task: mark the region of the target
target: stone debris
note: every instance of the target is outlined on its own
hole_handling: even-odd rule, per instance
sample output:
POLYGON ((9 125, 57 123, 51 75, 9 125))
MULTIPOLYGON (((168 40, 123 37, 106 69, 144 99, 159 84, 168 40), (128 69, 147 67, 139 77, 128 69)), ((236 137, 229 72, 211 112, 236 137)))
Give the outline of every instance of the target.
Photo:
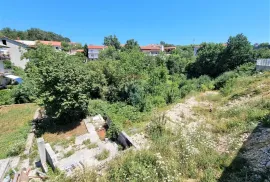
POLYGON ((137 146, 141 149, 145 149, 143 148, 147 149, 150 148, 149 140, 147 139, 144 133, 139 133, 135 134, 129 137, 132 139, 136 146, 137 146))

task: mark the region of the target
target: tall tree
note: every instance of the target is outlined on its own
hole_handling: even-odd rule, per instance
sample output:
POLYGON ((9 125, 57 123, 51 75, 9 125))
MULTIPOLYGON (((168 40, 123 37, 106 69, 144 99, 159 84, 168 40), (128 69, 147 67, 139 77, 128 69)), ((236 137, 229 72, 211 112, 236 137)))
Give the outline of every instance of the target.
POLYGON ((93 80, 96 76, 86 69, 84 64, 80 61, 78 57, 74 56, 68 56, 62 52, 56 52, 52 47, 40 44, 36 49, 32 49, 27 52, 24 56, 31 60, 27 66, 26 70, 29 77, 34 79, 38 92, 39 97, 44 105, 47 115, 52 118, 57 120, 54 121, 65 123, 66 122, 80 121, 80 118, 84 117, 87 111, 89 95, 94 88, 92 86, 93 80))
POLYGON ((223 44, 207 43, 202 43, 199 48, 197 58, 195 62, 188 67, 188 71, 190 76, 194 76, 196 77, 202 75, 216 76, 220 74, 222 71, 221 67, 219 66, 219 62, 221 61, 225 47, 223 44))
POLYGON ((138 51, 140 48, 140 47, 138 43, 138 42, 133 39, 130 39, 129 41, 128 39, 124 47, 125 50, 137 49, 138 51))
POLYGON ((233 37, 229 37, 228 41, 227 42, 227 46, 224 52, 224 55, 221 61, 220 62, 219 66, 223 68, 223 71, 226 71, 234 69, 238 66, 245 63, 254 61, 253 60, 253 52, 252 47, 246 36, 244 36, 243 34, 239 34, 233 37))
POLYGON ((114 36, 110 35, 111 36, 104 37, 104 43, 102 43, 106 46, 111 46, 118 50, 122 48, 121 47, 120 43, 118 39, 114 34, 114 36))
POLYGON ((85 57, 88 58, 88 47, 86 43, 83 48, 84 49, 84 53, 83 51, 85 57))

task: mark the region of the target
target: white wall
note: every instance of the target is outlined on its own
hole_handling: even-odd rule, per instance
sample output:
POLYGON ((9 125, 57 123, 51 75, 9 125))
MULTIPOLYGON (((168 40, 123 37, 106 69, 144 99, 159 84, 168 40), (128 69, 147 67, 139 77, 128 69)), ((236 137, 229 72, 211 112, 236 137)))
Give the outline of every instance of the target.
POLYGON ((97 59, 100 51, 102 49, 88 49, 88 55, 89 59, 97 59))
POLYGON ((27 46, 25 45, 12 40, 4 38, 0 38, 0 44, 3 45, 2 40, 6 40, 6 46, 10 47, 8 48, 7 48, 9 52, 10 56, 10 61, 16 66, 20 67, 24 69, 26 64, 29 60, 27 59, 21 59, 21 57, 26 51, 27 53, 27 46))

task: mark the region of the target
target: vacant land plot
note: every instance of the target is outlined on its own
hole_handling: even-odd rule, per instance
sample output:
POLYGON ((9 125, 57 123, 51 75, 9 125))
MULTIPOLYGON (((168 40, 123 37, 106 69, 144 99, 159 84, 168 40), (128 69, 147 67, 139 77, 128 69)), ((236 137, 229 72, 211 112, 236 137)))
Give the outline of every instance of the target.
POLYGON ((8 157, 8 156, 17 155, 24 149, 25 143, 27 136, 28 131, 29 133, 30 126, 29 122, 33 119, 33 117, 35 110, 39 107, 34 104, 16 104, 18 105, 2 106, 0 108, 0 159, 8 157))

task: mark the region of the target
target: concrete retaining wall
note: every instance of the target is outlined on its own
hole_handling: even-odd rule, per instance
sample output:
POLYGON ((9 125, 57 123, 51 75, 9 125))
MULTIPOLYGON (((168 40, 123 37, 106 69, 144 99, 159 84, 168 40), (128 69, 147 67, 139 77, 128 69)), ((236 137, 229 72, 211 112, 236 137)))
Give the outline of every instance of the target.
POLYGON ((138 148, 138 146, 136 146, 136 145, 128 135, 123 131, 121 131, 118 136, 118 137, 117 141, 123 146, 126 148, 133 146, 136 148, 138 148))
POLYGON ((45 144, 46 156, 46 161, 49 163, 53 170, 55 169, 58 162, 57 157, 55 153, 52 149, 49 143, 47 143, 45 144))

